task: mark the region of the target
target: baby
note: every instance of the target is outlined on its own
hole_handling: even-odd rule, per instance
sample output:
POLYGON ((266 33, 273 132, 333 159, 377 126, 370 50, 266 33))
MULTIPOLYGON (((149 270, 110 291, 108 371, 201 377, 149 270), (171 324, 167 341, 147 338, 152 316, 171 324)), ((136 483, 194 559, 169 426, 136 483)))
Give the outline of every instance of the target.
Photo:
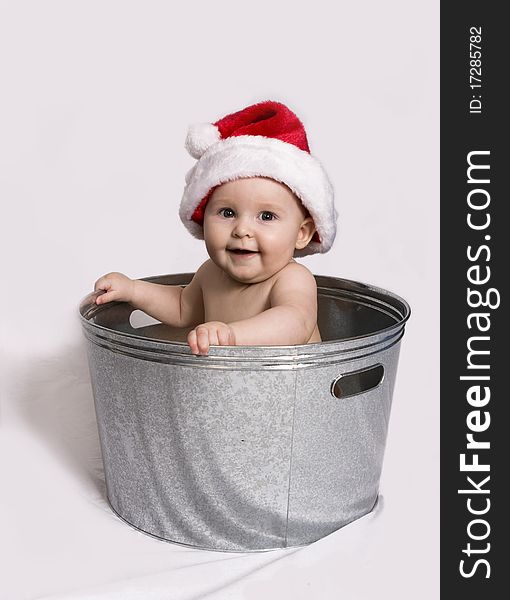
POLYGON ((315 279, 306 267, 296 262, 293 257, 330 250, 336 231, 336 213, 331 185, 323 168, 310 154, 303 125, 285 105, 274 102, 263 102, 227 116, 213 124, 202 124, 190 128, 186 142, 187 149, 198 161, 188 174, 180 211, 181 220, 194 236, 204 240, 210 258, 199 269, 186 287, 160 285, 131 279, 119 273, 106 274, 95 283, 95 290, 106 292, 96 298, 97 305, 113 301, 126 301, 164 323, 177 327, 193 327, 187 339, 193 354, 207 354, 211 345, 288 345, 321 342, 317 321, 317 293, 315 279))

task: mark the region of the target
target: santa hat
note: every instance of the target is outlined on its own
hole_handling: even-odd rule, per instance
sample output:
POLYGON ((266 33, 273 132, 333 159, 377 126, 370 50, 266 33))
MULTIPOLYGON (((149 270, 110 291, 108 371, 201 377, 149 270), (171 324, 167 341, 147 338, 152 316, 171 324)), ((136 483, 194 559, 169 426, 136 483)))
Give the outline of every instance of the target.
POLYGON ((213 189, 220 184, 241 178, 260 176, 271 178, 287 185, 300 200, 313 219, 316 229, 313 239, 304 249, 294 251, 296 256, 328 252, 335 238, 337 213, 335 209, 333 188, 321 164, 311 155, 303 125, 294 113, 282 103, 266 101, 248 107, 238 112, 228 115, 212 124, 204 123, 191 126, 188 132, 185 148, 198 161, 186 176, 186 184, 180 207, 180 218, 188 230, 197 238, 203 239, 203 220, 206 203, 213 189))

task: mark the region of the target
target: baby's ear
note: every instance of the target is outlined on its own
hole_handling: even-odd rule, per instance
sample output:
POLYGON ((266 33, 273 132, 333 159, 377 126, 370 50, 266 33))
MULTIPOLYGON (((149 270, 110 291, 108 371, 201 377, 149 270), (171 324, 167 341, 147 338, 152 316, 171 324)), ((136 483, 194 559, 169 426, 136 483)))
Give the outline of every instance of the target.
POLYGON ((296 241, 295 248, 300 250, 306 247, 311 240, 316 230, 316 228, 313 220, 311 217, 307 217, 302 223, 298 232, 296 241))

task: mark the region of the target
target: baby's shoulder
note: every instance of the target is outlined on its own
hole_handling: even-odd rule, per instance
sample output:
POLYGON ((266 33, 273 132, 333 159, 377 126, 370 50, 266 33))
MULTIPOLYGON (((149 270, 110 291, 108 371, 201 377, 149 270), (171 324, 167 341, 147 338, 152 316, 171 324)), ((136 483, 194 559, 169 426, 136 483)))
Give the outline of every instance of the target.
POLYGON ((218 268, 215 264, 211 259, 207 259, 197 270, 194 277, 197 281, 201 283, 205 283, 213 278, 217 274, 218 268))
POLYGON ((315 282, 315 278, 309 269, 304 265, 293 260, 287 264, 284 268, 279 271, 276 277, 277 280, 288 279, 298 279, 304 282, 315 282))
POLYGON ((285 288, 307 290, 311 290, 316 291, 317 286, 315 278, 309 269, 305 266, 297 262, 293 261, 287 265, 274 277, 273 290, 285 288))

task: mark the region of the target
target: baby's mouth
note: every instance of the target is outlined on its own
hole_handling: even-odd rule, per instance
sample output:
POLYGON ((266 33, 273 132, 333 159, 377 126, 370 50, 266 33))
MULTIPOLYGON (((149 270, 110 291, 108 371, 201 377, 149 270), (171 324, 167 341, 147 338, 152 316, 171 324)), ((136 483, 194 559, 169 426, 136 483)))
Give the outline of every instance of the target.
POLYGON ((259 251, 245 249, 237 248, 227 248, 227 251, 237 255, 246 255, 257 254, 258 252, 259 251))

